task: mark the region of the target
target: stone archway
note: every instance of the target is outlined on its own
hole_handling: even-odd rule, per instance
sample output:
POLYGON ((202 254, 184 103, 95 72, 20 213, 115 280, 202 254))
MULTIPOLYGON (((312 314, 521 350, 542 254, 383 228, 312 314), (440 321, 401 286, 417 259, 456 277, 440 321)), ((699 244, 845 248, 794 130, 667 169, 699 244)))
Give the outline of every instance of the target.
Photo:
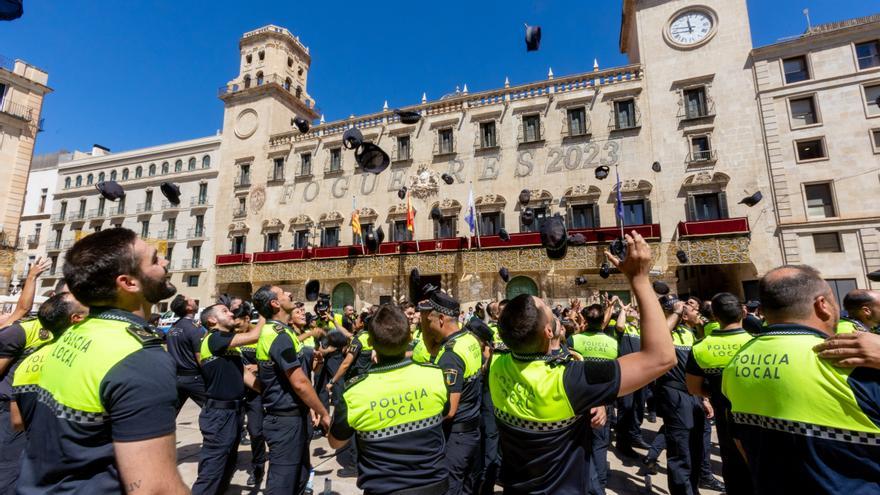
POLYGON ((334 313, 342 315, 344 306, 349 305, 354 305, 355 301, 355 296, 354 291, 351 285, 343 281, 335 286, 332 292, 331 303, 334 313))
POLYGON ((506 287, 506 298, 510 300, 521 294, 527 294, 535 296, 539 296, 538 287, 534 280, 526 276, 517 276, 510 280, 506 287))

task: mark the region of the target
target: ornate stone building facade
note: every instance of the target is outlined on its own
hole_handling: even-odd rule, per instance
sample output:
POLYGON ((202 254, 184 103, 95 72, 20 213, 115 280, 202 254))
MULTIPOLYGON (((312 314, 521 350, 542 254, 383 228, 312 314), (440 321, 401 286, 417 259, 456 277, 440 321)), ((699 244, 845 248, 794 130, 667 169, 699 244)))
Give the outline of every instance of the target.
POLYGON ((220 91, 225 109, 219 196, 234 199, 217 205, 217 280, 218 292, 247 294, 263 283, 277 283, 298 290, 307 279, 319 279, 337 306, 345 302, 380 302, 407 298, 411 267, 466 302, 531 292, 556 301, 587 294, 592 290, 620 291, 627 286, 618 274, 604 280, 597 275, 605 246, 618 236, 615 172, 619 170, 626 228, 639 230, 656 248, 655 272, 683 293, 710 294, 723 289, 750 296, 759 275, 781 262, 769 200, 750 208, 738 201, 756 192, 770 193, 750 65, 751 38, 745 0, 624 1, 620 46, 631 62, 627 66, 566 76, 472 93, 464 90, 405 108, 422 114, 418 124, 406 125, 390 110, 319 124, 302 134, 291 125, 294 116, 314 120, 318 115, 306 89, 310 52, 286 29, 270 26, 245 34, 240 42, 241 72, 220 91), (550 261, 541 249, 537 228, 544 218, 560 213, 571 229, 586 234, 588 245, 570 248, 565 260, 550 261), (353 126, 391 155, 391 166, 379 176, 363 172, 342 144, 342 132, 353 126), (365 255, 351 228, 352 209, 357 207, 363 229, 383 228, 387 239, 377 255, 365 255), (528 189, 537 219, 532 226, 521 225, 517 198, 521 189, 528 189), (415 235, 411 240, 405 227, 406 206, 396 193, 404 186, 409 189, 416 214, 415 235), (472 193, 477 213, 477 232, 471 233, 464 219, 472 193), (593 170, 602 164, 611 168, 610 177, 597 180, 593 170), (506 266, 515 278, 505 285, 496 272, 506 266), (499 240, 498 231, 502 227, 512 234, 509 244, 499 240), (441 209, 442 219, 434 221, 428 215, 434 205, 441 209), (585 274, 589 284, 577 287, 575 277, 585 274), (455 179, 451 186, 439 179, 444 172, 455 179), (678 249, 687 253, 687 264, 676 259, 678 249))

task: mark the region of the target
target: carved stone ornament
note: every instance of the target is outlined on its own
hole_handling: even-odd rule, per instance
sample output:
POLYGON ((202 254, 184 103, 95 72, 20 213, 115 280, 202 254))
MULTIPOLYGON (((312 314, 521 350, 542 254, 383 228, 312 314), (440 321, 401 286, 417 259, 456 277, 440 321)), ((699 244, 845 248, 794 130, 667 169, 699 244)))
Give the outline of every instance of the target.
MULTIPOLYGON (((628 179, 621 182, 620 191, 625 194, 640 193, 645 194, 651 192, 653 185, 649 182, 644 180, 628 179)), ((616 191, 617 187, 615 186, 613 190, 616 191)))
POLYGON ((408 189, 413 196, 420 199, 424 199, 438 193, 440 174, 437 172, 428 168, 425 164, 419 166, 418 172, 414 175, 409 177, 409 184, 408 189))
POLYGON ((249 230, 248 225, 244 222, 238 221, 231 223, 228 227, 228 233, 230 237, 237 235, 247 234, 249 230))
POLYGON ((319 223, 323 225, 326 224, 342 223, 344 219, 342 215, 336 211, 325 213, 320 215, 319 219, 319 223))
POLYGON ((456 200, 448 198, 446 198, 441 201, 435 202, 432 206, 432 208, 436 207, 440 208, 442 212, 448 214, 457 212, 461 210, 462 206, 460 202, 456 200))
POLYGON ((475 206, 484 207, 494 206, 495 207, 501 207, 503 208, 506 204, 506 200, 503 196, 494 194, 486 194, 475 199, 475 206))
POLYGON ((371 220, 377 218, 378 216, 377 212, 373 209, 368 207, 363 207, 359 209, 358 215, 359 213, 359 218, 362 222, 367 219, 371 220))
POLYGON ((249 195, 250 197, 250 208, 252 214, 258 214, 262 209, 265 203, 266 198, 266 194, 265 187, 261 185, 252 188, 249 195))
POLYGON ((313 220, 309 216, 304 214, 300 214, 290 220, 290 224, 292 228, 295 227, 308 227, 313 224, 313 220))
POLYGON ((695 188, 709 186, 714 186, 723 187, 729 182, 730 177, 724 173, 718 172, 711 174, 707 171, 702 171, 698 173, 687 177, 683 183, 683 187, 688 188, 695 188))
POLYGON ((264 233, 269 232, 279 232, 283 230, 284 224, 280 219, 276 218, 270 218, 272 219, 267 219, 262 222, 262 229, 264 233))
POLYGON ((407 207, 405 203, 400 203, 390 207, 388 212, 388 216, 391 217, 401 216, 401 215, 405 216, 407 212, 407 207))

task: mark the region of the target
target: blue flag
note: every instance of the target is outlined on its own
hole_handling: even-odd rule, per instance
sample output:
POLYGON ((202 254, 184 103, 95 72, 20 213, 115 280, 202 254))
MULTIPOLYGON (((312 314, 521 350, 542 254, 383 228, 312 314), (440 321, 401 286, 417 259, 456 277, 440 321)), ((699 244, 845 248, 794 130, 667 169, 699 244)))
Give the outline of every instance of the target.
POLYGON ((620 221, 620 225, 624 225, 624 213, 621 188, 621 183, 618 170, 616 172, 616 178, 617 182, 616 187, 617 190, 616 195, 616 209, 617 215, 620 221))

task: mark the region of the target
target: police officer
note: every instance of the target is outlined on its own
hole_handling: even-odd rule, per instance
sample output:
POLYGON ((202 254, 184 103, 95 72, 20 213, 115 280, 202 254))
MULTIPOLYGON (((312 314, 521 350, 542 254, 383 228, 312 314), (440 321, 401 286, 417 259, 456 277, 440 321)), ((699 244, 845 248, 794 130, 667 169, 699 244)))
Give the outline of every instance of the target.
POLYGON ((769 327, 741 349, 723 371, 722 393, 730 401, 736 436, 743 448, 750 470, 756 493, 816 493, 857 494, 880 493, 880 398, 880 374, 873 368, 841 368, 819 357, 812 349, 834 335, 840 312, 834 294, 828 284, 815 269, 807 266, 785 266, 770 271, 759 282, 760 299, 769 327))
POLYGON ((473 471, 472 476, 474 493, 488 495, 493 494, 498 471, 501 461, 498 449, 498 431, 494 416, 494 408, 488 388, 488 382, 485 378, 494 348, 494 332, 483 320, 479 319, 471 319, 466 326, 466 330, 472 333, 480 341, 483 358, 483 365, 481 371, 481 402, 480 406, 481 456, 478 460, 479 469, 473 471))
MULTIPOLYGON (((597 362, 612 361, 618 357, 618 343, 614 338, 607 334, 603 326, 604 320, 604 313, 610 313, 614 306, 619 300, 614 296, 605 309, 600 304, 594 304, 585 308, 586 329, 582 332, 569 337, 568 342, 569 347, 581 355, 584 360, 597 362)), ((607 451, 610 441, 610 421, 605 421, 600 427, 592 429, 591 480, 589 494, 594 495, 600 495, 605 493, 605 487, 607 483, 608 471, 607 451)))
POLYGON ((200 363, 205 383, 207 398, 199 416, 199 425, 203 438, 198 467, 198 475, 192 490, 194 495, 208 494, 213 495, 225 493, 236 468, 238 449, 243 421, 242 412, 246 386, 259 389, 254 373, 244 369, 239 346, 257 342, 261 330, 256 325, 245 333, 235 333, 234 315, 224 304, 215 304, 203 310, 200 317, 201 327, 208 331, 200 346, 200 363))
POLYGON ((193 318, 198 308, 194 300, 179 293, 172 301, 169 306, 178 319, 169 330, 166 339, 166 344, 169 354, 173 357, 176 364, 177 374, 178 414, 187 399, 192 399, 199 407, 203 407, 206 397, 205 385, 199 368, 200 346, 205 332, 193 318))
POLYGON ((686 368, 686 377, 688 388, 691 394, 709 399, 714 412, 722 461, 722 474, 727 494, 732 495, 749 495, 754 492, 750 479, 748 468, 736 447, 731 430, 729 405, 721 393, 721 373, 740 348, 748 343, 753 337, 742 328, 743 309, 737 297, 729 293, 719 293, 711 299, 712 315, 720 326, 705 338, 694 344, 688 357, 686 368))
POLYGON ((286 323, 292 316, 298 325, 305 325, 305 311, 292 300, 291 294, 276 286, 264 285, 255 292, 252 299, 255 308, 265 319, 257 345, 257 358, 259 365, 259 378, 263 385, 263 404, 265 411, 263 430, 269 449, 269 465, 265 493, 272 495, 287 493, 300 493, 307 483, 310 470, 308 427, 309 409, 313 410, 318 424, 328 431, 330 423, 328 412, 319 399, 304 370, 302 347, 293 330, 286 323))
MULTIPOLYGON (((246 482, 247 486, 259 487, 264 479, 266 456, 266 444, 262 429, 263 417, 263 410, 261 393, 251 388, 245 390, 244 408, 247 432, 250 438, 251 458, 251 465, 246 482)), ((237 332, 245 333, 251 328, 261 328, 258 317, 254 317, 251 304, 243 301, 233 312, 237 332)), ((240 347, 242 361, 246 369, 256 372, 258 365, 256 357, 256 343, 245 344, 240 347)))
POLYGON ((460 328, 456 319, 461 309, 457 300, 442 292, 435 290, 428 299, 419 303, 418 308, 421 313, 421 325, 423 334, 427 335, 429 344, 437 343, 435 348, 427 347, 433 357, 431 361, 442 369, 450 395, 450 405, 448 414, 446 456, 449 467, 450 488, 448 492, 452 495, 472 493, 472 470, 480 453, 480 416, 482 385, 482 347, 479 341, 472 333, 460 328))
POLYGON ((375 495, 409 493, 425 495, 441 495, 447 493, 449 483, 448 470, 444 457, 444 435, 442 423, 448 408, 448 393, 441 370, 430 364, 415 363, 405 357, 410 341, 410 332, 406 316, 399 308, 387 304, 380 307, 371 320, 368 332, 370 344, 376 352, 378 362, 365 373, 350 381, 335 409, 333 422, 328 440, 332 448, 342 448, 352 436, 357 443, 358 485, 366 494, 375 495))
POLYGON ((351 342, 348 347, 344 360, 328 385, 328 388, 331 389, 342 381, 343 377, 348 381, 366 372, 372 364, 373 354, 373 348, 369 342, 366 321, 371 317, 365 313, 359 316, 361 323, 356 326, 358 329, 353 336, 351 342))
MULTIPOLYGON (((617 451, 628 457, 639 457, 632 447, 637 447, 646 449, 650 447, 642 438, 641 425, 644 415, 646 392, 650 387, 645 387, 621 398, 617 401, 618 415, 618 421, 615 431, 617 451)), ((639 326, 638 311, 631 305, 626 305, 620 310, 620 315, 615 323, 618 341, 618 355, 623 356, 639 351, 641 347, 641 338, 639 326)))
POLYGON ((837 333, 850 333, 857 331, 880 333, 877 326, 880 325, 880 294, 878 291, 859 289, 854 289, 846 294, 843 301, 843 306, 849 316, 842 317, 836 328, 837 333))
POLYGON ((65 254, 64 277, 73 296, 90 309, 89 317, 66 331, 53 347, 43 364, 38 382, 42 394, 33 414, 18 489, 19 494, 66 493, 114 493, 139 490, 148 493, 182 494, 188 492, 177 471, 174 436, 176 407, 175 366, 173 360, 161 347, 161 340, 144 319, 152 305, 173 295, 176 289, 168 282, 167 261, 129 229, 113 228, 91 234, 76 242, 65 254))
POLYGON ((489 370, 489 387, 499 430, 502 460, 500 479, 507 493, 528 494, 585 494, 589 485, 589 465, 590 441, 588 433, 591 409, 641 388, 673 366, 675 359, 669 333, 664 324, 662 312, 653 294, 648 275, 653 262, 649 246, 637 233, 627 236, 628 256, 623 262, 606 252, 609 260, 627 276, 642 310, 642 350, 617 360, 600 362, 572 360, 550 356, 551 341, 559 331, 549 307, 537 297, 523 294, 508 302, 501 314, 499 324, 502 339, 510 352, 494 354, 489 370))
POLYGON ((8 320, 15 322, 0 331, 0 447, 0 495, 13 491, 20 468, 20 459, 26 440, 23 434, 12 429, 10 419, 10 402, 12 398, 12 382, 15 371, 21 361, 41 347, 52 341, 54 337, 48 329, 44 329, 36 318, 24 318, 32 307, 37 284, 37 277, 50 266, 49 261, 41 259, 30 268, 16 308, 8 320))

